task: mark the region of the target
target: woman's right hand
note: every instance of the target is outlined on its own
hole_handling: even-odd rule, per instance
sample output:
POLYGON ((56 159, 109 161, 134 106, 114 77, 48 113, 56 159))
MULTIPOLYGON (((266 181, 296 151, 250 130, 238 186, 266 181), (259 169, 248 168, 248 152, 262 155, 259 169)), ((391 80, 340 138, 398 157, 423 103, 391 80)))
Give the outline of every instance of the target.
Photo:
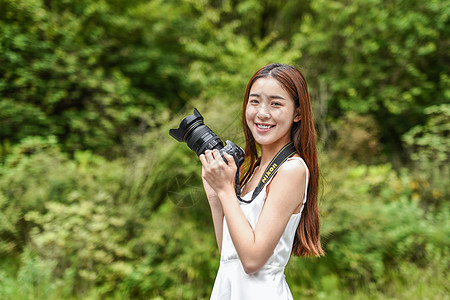
POLYGON ((214 227, 219 252, 221 252, 222 246, 223 222, 224 217, 222 205, 219 198, 217 194, 214 190, 207 182, 204 178, 204 173, 205 171, 202 165, 202 180, 205 192, 207 196, 208 201, 211 211, 214 227))
POLYGON ((205 169, 202 165, 202 180, 205 192, 207 196, 209 202, 220 202, 219 198, 217 194, 214 190, 207 182, 204 178, 204 175, 205 169))

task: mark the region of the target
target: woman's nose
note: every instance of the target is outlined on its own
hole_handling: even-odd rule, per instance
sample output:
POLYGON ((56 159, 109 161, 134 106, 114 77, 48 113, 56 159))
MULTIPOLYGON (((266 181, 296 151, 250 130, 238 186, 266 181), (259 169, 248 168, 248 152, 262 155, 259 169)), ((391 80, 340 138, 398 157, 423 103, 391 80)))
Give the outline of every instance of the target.
POLYGON ((266 106, 264 105, 262 105, 259 109, 257 113, 257 116, 261 119, 265 119, 270 118, 270 113, 266 106))

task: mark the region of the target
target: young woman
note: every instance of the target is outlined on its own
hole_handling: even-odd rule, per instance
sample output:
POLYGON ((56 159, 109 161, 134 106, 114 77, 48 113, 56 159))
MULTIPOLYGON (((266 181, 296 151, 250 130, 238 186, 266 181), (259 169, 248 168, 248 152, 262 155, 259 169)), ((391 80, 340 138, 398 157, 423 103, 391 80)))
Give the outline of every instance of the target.
POLYGON ((246 90, 243 106, 243 127, 246 140, 245 157, 242 173, 243 195, 242 199, 237 198, 234 186, 237 169, 233 157, 226 153, 227 165, 223 160, 218 150, 208 151, 200 156, 204 187, 211 209, 217 242, 221 255, 220 265, 212 293, 211 299, 249 300, 254 299, 293 299, 292 295, 285 279, 284 270, 291 254, 302 256, 323 256, 319 235, 319 220, 317 202, 319 167, 318 166, 315 131, 311 107, 305 79, 299 70, 293 66, 278 64, 271 64, 262 68, 251 78, 246 90), (270 178, 266 179, 262 189, 254 200, 250 202, 254 189, 267 174, 266 167, 273 164, 272 160, 290 141, 295 146, 293 155, 283 162, 270 178), (260 158, 256 148, 260 147, 260 158))

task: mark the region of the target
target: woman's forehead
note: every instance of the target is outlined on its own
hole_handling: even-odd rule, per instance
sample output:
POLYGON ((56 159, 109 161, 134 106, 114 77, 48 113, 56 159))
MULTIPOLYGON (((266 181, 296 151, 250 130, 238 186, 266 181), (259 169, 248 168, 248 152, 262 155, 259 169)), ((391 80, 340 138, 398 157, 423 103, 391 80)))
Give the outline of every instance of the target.
POLYGON ((274 98, 278 98, 291 99, 290 95, 279 81, 274 78, 267 78, 263 77, 256 80, 253 84, 250 90, 249 96, 261 97, 274 98))

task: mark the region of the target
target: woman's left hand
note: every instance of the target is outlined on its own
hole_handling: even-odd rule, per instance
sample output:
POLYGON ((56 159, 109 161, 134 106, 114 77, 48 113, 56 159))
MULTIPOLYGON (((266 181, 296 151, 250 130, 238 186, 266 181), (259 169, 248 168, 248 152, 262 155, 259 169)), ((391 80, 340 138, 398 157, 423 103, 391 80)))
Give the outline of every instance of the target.
POLYGON ((219 150, 216 149, 212 150, 206 150, 204 154, 199 157, 204 169, 203 175, 202 176, 207 182, 214 190, 217 194, 228 189, 234 189, 235 178, 237 169, 234 159, 232 156, 224 152, 224 156, 229 164, 227 165, 220 154, 219 150))

